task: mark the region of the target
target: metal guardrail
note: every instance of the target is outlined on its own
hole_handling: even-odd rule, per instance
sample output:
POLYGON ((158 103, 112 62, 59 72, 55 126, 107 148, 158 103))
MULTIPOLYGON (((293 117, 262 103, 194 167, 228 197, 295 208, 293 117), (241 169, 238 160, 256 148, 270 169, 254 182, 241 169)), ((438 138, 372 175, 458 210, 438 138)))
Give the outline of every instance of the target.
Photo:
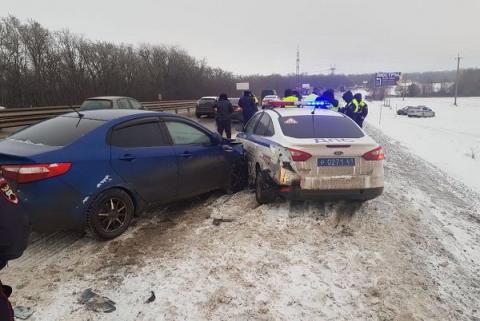
MULTIPOLYGON (((72 112, 72 107, 78 108, 80 106, 56 106, 42 107, 20 108, 12 108, 0 110, 0 129, 14 127, 30 125, 39 121, 58 116, 59 115, 72 112)), ((142 102, 142 104, 146 109, 154 111, 165 111, 178 113, 179 111, 186 110, 190 114, 190 109, 195 108, 196 101, 188 100, 183 100, 181 101, 164 101, 142 102)))

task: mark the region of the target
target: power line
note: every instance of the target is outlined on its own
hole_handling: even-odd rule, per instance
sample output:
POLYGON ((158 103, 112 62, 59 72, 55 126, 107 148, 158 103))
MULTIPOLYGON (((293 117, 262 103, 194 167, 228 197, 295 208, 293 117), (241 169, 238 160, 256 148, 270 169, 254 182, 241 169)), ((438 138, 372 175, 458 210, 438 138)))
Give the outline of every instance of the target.
POLYGON ((457 70, 456 75, 455 90, 454 105, 457 106, 457 102, 458 88, 459 78, 460 66, 460 62, 463 58, 458 54, 457 58, 455 58, 457 61, 457 70))

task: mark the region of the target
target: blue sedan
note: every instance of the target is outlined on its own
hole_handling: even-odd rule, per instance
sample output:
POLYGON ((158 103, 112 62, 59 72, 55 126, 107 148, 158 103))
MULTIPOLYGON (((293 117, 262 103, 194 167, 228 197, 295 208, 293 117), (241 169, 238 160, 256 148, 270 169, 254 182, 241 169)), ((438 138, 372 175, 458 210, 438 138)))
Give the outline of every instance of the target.
POLYGON ((108 239, 115 238, 127 229, 133 217, 145 209, 219 189, 229 190, 239 188, 243 171, 244 153, 242 145, 224 140, 217 134, 186 117, 158 112, 123 110, 99 110, 67 114, 37 124, 20 131, 0 141, 0 180, 2 187, 0 194, 0 214, 21 217, 28 215, 31 219, 34 229, 44 231, 88 228, 97 238, 108 239))

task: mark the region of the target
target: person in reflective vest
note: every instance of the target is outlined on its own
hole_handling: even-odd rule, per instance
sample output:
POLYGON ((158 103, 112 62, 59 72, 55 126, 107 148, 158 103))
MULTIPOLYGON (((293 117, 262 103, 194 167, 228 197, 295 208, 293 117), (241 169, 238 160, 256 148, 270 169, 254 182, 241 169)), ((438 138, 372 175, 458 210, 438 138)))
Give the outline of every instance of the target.
POLYGON ((348 116, 353 120, 361 127, 363 128, 363 123, 368 114, 368 106, 364 101, 362 96, 360 93, 356 93, 358 94, 355 94, 351 103, 348 108, 347 113, 348 116))
POLYGON ((291 89, 286 89, 285 92, 284 98, 281 100, 288 103, 285 107, 296 107, 296 103, 298 102, 298 98, 294 95, 291 89))
POLYGON ((315 102, 319 95, 319 90, 318 88, 314 88, 312 93, 304 97, 304 102, 315 102))

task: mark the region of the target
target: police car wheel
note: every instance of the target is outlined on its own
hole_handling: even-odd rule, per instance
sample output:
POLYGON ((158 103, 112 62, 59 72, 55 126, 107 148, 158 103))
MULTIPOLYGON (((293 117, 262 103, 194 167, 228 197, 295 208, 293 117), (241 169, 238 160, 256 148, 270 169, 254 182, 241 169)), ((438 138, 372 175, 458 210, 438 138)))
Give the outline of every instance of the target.
POLYGON ((87 213, 87 225, 90 233, 96 238, 103 240, 107 240, 115 238, 122 234, 129 226, 134 215, 134 205, 132 200, 128 194, 124 191, 119 189, 111 189, 100 194, 92 203, 87 213))
POLYGON ((271 180, 267 173, 263 171, 257 171, 256 176, 255 185, 255 189, 256 199, 259 204, 264 204, 273 202, 275 200, 276 196, 274 185, 271 180))

